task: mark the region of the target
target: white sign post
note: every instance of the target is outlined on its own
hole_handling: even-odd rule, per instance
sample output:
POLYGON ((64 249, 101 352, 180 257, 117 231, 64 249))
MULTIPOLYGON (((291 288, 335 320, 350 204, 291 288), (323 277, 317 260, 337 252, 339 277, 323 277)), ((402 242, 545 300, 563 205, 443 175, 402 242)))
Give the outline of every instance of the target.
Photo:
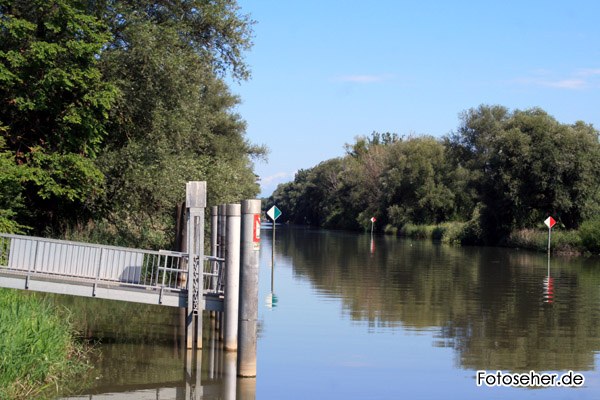
POLYGON ((551 232, 552 228, 556 223, 556 222, 552 216, 549 216, 544 222, 545 224, 548 228, 548 255, 550 255, 550 250, 551 236, 551 232))
MULTIPOLYGON (((272 270, 274 267, 274 259, 275 241, 275 237, 276 221, 282 214, 281 210, 276 206, 274 205, 266 213, 273 222, 272 233, 272 270)), ((273 289, 273 270, 272 272, 272 291, 273 289)))
POLYGON ((277 206, 273 206, 267 211, 267 215, 271 218, 274 224, 276 220, 277 219, 283 214, 277 206))

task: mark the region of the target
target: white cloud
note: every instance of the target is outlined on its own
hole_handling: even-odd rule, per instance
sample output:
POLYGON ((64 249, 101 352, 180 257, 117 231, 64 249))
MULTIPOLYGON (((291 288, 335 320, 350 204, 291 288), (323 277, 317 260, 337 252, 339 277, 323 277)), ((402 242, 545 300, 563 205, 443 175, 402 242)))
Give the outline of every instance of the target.
POLYGON ((600 68, 595 68, 597 69, 581 69, 578 71, 578 75, 584 77, 588 77, 600 75, 600 68))
POLYGON ((295 172, 289 173, 291 172, 279 172, 272 175, 265 177, 261 177, 261 181, 260 181, 262 186, 270 186, 274 184, 275 183, 280 183, 289 180, 295 176, 295 172))
POLYGON ((552 81, 540 81, 540 85, 550 87, 565 89, 582 89, 588 86, 588 82, 582 79, 562 79, 564 80, 552 81))
POLYGON ((574 71, 567 76, 560 77, 548 70, 538 70, 533 72, 533 76, 516 80, 520 84, 570 90, 579 90, 591 88, 596 88, 600 87, 600 68, 588 68, 586 69, 579 69, 574 71))
POLYGON ((292 172, 279 172, 268 176, 262 177, 260 181, 261 191, 260 196, 265 197, 270 196, 279 184, 291 181, 295 178, 296 171, 292 172))

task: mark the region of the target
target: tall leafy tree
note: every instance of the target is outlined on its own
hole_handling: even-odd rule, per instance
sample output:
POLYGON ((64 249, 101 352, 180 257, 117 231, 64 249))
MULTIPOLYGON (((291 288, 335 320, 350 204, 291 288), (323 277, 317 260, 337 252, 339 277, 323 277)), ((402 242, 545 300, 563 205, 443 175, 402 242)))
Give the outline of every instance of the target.
POLYGON ((512 229, 533 226, 551 213, 567 228, 574 228, 598 211, 598 199, 600 179, 597 172, 600 160, 600 145, 598 141, 598 132, 590 125, 581 122, 571 125, 561 124, 541 109, 517 110, 511 113, 503 106, 481 106, 463 113, 460 130, 451 137, 449 145, 456 161, 474 172, 471 183, 476 189, 478 199, 482 205, 481 222, 490 242, 496 242, 509 233, 512 229))
POLYGON ((252 163, 254 158, 264 156, 266 149, 252 144, 244 137, 245 123, 234 111, 240 99, 231 94, 223 79, 227 74, 238 80, 246 79, 249 73, 242 54, 250 47, 251 20, 241 13, 235 1, 192 1, 160 3, 145 1, 107 1, 97 3, 99 13, 110 26, 114 36, 100 60, 104 75, 118 87, 122 95, 113 109, 109 126, 111 134, 97 163, 107 178, 106 195, 101 203, 102 215, 122 236, 129 235, 128 242, 142 246, 167 246, 173 232, 173 211, 177 202, 184 198, 185 181, 205 179, 208 183, 210 204, 235 201, 255 196, 259 189, 252 163))
MULTIPOLYGON (((14 164, 24 171, 20 174, 21 192, 19 196, 26 204, 28 213, 21 213, 20 220, 39 229, 45 226, 56 226, 85 208, 86 202, 101 190, 102 175, 92 161, 99 151, 106 134, 106 123, 111 105, 116 95, 115 87, 103 79, 97 62, 103 47, 109 40, 110 34, 105 24, 85 12, 84 2, 64 0, 0 0, 0 127, 7 151, 11 152, 14 164)), ((3 196, 8 195, 2 188, 3 196)))

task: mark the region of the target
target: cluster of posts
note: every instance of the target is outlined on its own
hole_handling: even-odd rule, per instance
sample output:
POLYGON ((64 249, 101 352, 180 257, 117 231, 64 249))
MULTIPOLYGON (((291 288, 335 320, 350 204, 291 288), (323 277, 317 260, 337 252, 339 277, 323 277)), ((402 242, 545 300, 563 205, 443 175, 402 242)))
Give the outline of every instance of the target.
MULTIPOLYGON (((259 262, 261 201, 256 199, 242 201, 242 204, 229 204, 211 207, 211 240, 209 264, 213 260, 215 265, 222 265, 217 261, 224 261, 224 282, 217 282, 218 274, 203 278, 202 266, 199 271, 189 263, 188 276, 192 278, 188 283, 188 306, 186 310, 186 340, 188 349, 202 347, 202 310, 206 309, 202 293, 205 283, 202 279, 211 279, 215 282, 206 282, 213 287, 220 285, 224 286, 223 313, 214 315, 220 322, 225 351, 237 352, 237 375, 241 377, 256 377, 256 360, 258 305, 258 270, 259 262)), ((188 182, 186 189, 186 200, 187 238, 188 260, 204 259, 204 213, 206 206, 206 182, 188 182)))

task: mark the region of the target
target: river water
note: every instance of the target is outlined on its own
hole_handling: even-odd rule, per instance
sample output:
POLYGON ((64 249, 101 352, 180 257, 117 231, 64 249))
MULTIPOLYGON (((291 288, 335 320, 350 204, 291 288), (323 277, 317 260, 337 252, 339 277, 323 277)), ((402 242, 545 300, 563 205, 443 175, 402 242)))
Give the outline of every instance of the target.
POLYGON ((600 393, 600 258, 552 258, 549 263, 545 254, 510 249, 459 247, 387 237, 277 226, 273 268, 271 230, 262 231, 260 275, 258 366, 256 379, 235 379, 235 356, 223 353, 215 327, 217 320, 204 316, 204 348, 194 356, 180 347, 178 310, 89 299, 61 298, 61 302, 76 314, 82 331, 89 337, 101 338, 100 355, 87 388, 64 399, 323 399, 395 399, 399 398, 434 399, 450 398, 473 399, 597 399, 600 393), (479 369, 491 373, 564 373, 571 370, 585 378, 583 387, 488 387, 475 385, 479 369))

